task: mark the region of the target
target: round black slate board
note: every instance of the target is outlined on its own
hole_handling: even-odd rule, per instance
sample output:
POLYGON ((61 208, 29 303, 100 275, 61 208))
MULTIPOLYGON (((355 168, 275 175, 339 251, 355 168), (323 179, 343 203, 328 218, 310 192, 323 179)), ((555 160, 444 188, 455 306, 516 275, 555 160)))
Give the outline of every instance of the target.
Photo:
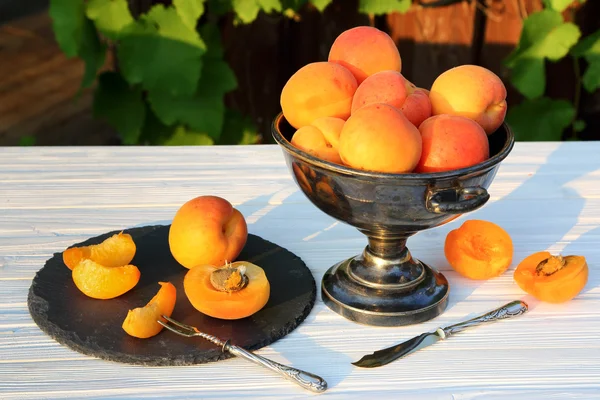
MULTIPOLYGON (((310 313, 316 299, 316 286, 314 278, 302 260, 291 252, 250 233, 246 245, 237 259, 251 262, 263 267, 271 286, 271 292, 269 300, 265 307, 250 317, 232 321, 216 319, 205 315, 193 308, 185 295, 182 284, 187 269, 178 264, 171 254, 168 245, 169 226, 148 226, 123 231, 132 235, 137 247, 136 255, 132 261, 141 271, 140 281, 131 291, 119 297, 108 300, 98 300, 87 297, 77 289, 72 280, 71 272, 62 261, 62 253, 55 254, 36 275, 29 290, 28 303, 30 315, 40 328, 58 342, 84 354, 121 363, 148 365, 188 365, 210 362, 231 357, 228 353, 222 353, 220 348, 200 338, 184 338, 164 329, 157 335, 148 339, 139 339, 127 335, 121 327, 128 310, 145 305, 159 290, 158 281, 169 281, 177 287, 177 300, 172 318, 197 327, 204 332, 214 335, 250 350, 255 350, 273 343, 295 329, 310 313)), ((79 246, 99 243, 116 232, 110 232, 74 245, 79 246)))

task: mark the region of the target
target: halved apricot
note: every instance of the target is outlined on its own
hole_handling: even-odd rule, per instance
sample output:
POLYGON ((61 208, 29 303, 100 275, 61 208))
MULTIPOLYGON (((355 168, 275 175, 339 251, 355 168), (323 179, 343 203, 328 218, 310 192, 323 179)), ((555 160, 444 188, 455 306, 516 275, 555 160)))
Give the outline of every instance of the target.
POLYGON ((121 327, 130 335, 139 338, 148 338, 156 335, 164 328, 156 321, 165 319, 160 316, 164 315, 170 317, 174 309, 176 301, 176 288, 171 282, 158 282, 161 287, 152 299, 144 306, 129 310, 127 315, 121 327))
POLYGON ((265 306, 270 296, 270 285, 263 269, 256 265, 245 261, 238 261, 219 268, 211 265, 199 265, 192 268, 186 273, 183 283, 185 294, 194 308, 211 317, 230 320, 243 318, 254 314, 265 306), (225 268, 229 269, 233 272, 223 276, 218 276, 225 268))
POLYGON ((588 266, 585 257, 575 255, 563 256, 559 255, 555 256, 546 251, 540 251, 532 254, 525 258, 516 268, 514 274, 514 278, 516 282, 522 290, 532 295, 539 300, 551 303, 560 303, 568 301, 576 297, 585 286, 588 279, 588 266))
POLYGON ((117 267, 129 264, 133 258, 136 252, 136 246, 131 235, 120 232, 106 239, 99 244, 79 247, 74 247, 67 249, 63 252, 63 260, 65 264, 69 269, 73 270, 78 263, 84 259, 89 259, 107 267, 117 267))
POLYGON ((118 267, 107 267, 89 259, 84 259, 72 269, 72 279, 79 290, 87 296, 98 299, 109 299, 117 297, 131 290, 139 281, 141 274, 138 268, 134 265, 126 265, 118 267))

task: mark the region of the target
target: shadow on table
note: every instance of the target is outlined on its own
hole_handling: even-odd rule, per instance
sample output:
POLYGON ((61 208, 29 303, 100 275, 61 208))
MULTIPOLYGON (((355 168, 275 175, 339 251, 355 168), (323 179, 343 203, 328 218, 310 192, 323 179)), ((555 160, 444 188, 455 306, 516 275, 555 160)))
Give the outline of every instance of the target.
MULTIPOLYGON (((586 256, 588 267, 593 272, 593 266, 589 264, 591 261, 587 254, 592 246, 597 246, 600 242, 600 227, 592 229, 579 237, 567 245, 561 253, 564 255, 581 255, 586 256)), ((600 286, 600 275, 592 273, 589 273, 588 277, 588 281, 581 293, 584 294, 600 286)))
MULTIPOLYGON (((567 186, 569 183, 600 168, 600 158, 596 158, 585 164, 575 162, 576 168, 571 169, 573 153, 563 150, 567 143, 561 143, 548 156, 545 162, 527 179, 505 196, 455 220, 445 225, 417 234, 422 236, 427 245, 419 248, 427 248, 426 255, 414 248, 413 256, 437 268, 448 272, 451 289, 450 299, 448 309, 468 298, 478 288, 485 285, 494 285, 494 279, 486 281, 475 281, 464 278, 453 271, 444 256, 443 250, 445 237, 450 230, 458 228, 466 219, 480 219, 492 221, 505 228, 513 239, 515 255, 526 255, 534 251, 542 251, 550 248, 563 239, 576 225, 587 201, 575 190, 567 186)), ((506 274, 511 274, 521 260, 516 256, 506 274)), ((579 240, 566 248, 564 253, 575 253, 579 240)), ((494 196, 494 182, 489 190, 494 196)), ((586 251, 582 247, 579 253, 586 251)), ((408 244, 411 249, 411 239, 408 244)))

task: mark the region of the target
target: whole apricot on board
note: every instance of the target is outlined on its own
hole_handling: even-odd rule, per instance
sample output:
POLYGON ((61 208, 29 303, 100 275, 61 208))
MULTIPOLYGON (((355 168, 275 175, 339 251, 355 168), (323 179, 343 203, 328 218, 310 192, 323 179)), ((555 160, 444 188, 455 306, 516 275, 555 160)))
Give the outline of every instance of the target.
POLYGON ((116 267, 107 267, 89 259, 83 259, 72 271, 72 278, 77 288, 84 294, 89 297, 97 299, 111 299, 119 296, 134 288, 140 278, 141 274, 138 268, 134 265, 127 265, 116 267))
POLYGON ((338 164, 342 163, 338 151, 339 137, 345 121, 339 118, 329 117, 324 117, 316 120, 309 125, 302 127, 295 132, 291 140, 291 144, 300 149, 318 158, 338 164))
POLYGON ((189 269, 200 264, 222 265, 227 261, 235 260, 243 248, 247 240, 248 233, 247 226, 244 216, 225 199, 217 196, 199 196, 183 204, 176 213, 170 227, 168 239, 170 251, 178 263, 189 269))
POLYGON ((433 115, 446 114, 463 116, 474 120, 489 134, 493 133, 504 121, 507 110, 506 98, 507 94, 506 88, 501 79, 491 71, 481 66, 466 64, 449 69, 438 76, 432 85, 430 92, 430 97, 433 115))
POLYGON ((390 70, 401 72, 402 62, 398 48, 392 38, 386 33, 376 28, 369 26, 359 26, 347 30, 341 33, 334 41, 330 49, 328 57, 328 61, 340 64, 347 68, 356 78, 359 85, 362 82, 369 76, 381 71, 390 70))
POLYGON ((474 121, 465 117, 442 114, 430 117, 419 126, 422 139, 422 151, 420 159, 414 172, 427 173, 449 171, 472 166, 489 159, 489 143, 487 135, 481 126, 474 121))
POLYGON ((130 263, 135 255, 136 251, 136 246, 130 234, 119 233, 111 236, 98 244, 78 247, 74 247, 67 249, 63 252, 63 261, 68 268, 72 270, 78 263, 84 259, 90 259, 106 267, 116 267, 126 265, 130 263))
POLYGON ((410 123, 400 110, 387 104, 375 103, 363 107, 357 110, 345 123, 340 136, 340 145, 339 152, 343 163, 355 169, 388 173, 404 173, 412 171, 420 159, 422 148, 422 142, 421 135, 416 127, 410 123))
POLYGON ((230 320, 245 318, 254 314, 265 306, 270 296, 270 285, 263 269, 256 265, 245 261, 238 261, 218 268, 212 265, 198 265, 188 271, 185 276, 183 284, 185 293, 193 307, 204 314, 216 318, 230 320))
POLYGON ((160 288, 153 298, 144 306, 129 310, 127 315, 123 322, 122 327, 126 333, 134 337, 145 339, 157 335, 164 327, 156 321, 160 320, 164 320, 163 315, 169 317, 171 316, 175 306, 177 293, 174 285, 169 282, 159 282, 160 288))
POLYGON ((313 62, 302 67, 291 76, 283 87, 280 97, 282 112, 288 122, 297 129, 310 124, 315 120, 322 117, 334 117, 346 120, 350 114, 352 99, 358 85, 355 78, 349 70, 338 64, 326 62, 313 62))
POLYGON ((542 301, 552 303, 564 303, 574 298, 583 290, 588 280, 589 269, 585 257, 576 255, 563 256, 559 255, 555 256, 546 251, 531 254, 519 263, 513 275, 514 279, 520 288, 527 293, 542 301))
POLYGON ((449 232, 445 240, 444 252, 446 258, 453 269, 463 276, 475 280, 483 280, 499 276, 507 270, 512 261, 514 251, 511 237, 503 228, 493 222, 482 220, 467 220, 460 227, 449 232))

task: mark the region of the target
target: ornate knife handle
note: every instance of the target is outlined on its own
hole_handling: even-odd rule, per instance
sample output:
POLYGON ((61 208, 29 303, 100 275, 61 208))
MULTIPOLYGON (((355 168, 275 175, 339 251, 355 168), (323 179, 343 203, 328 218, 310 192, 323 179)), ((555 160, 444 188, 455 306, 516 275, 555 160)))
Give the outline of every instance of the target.
POLYGON ((528 305, 522 301, 513 301, 501 307, 482 315, 463 322, 458 323, 441 329, 446 337, 464 330, 470 327, 476 326, 481 324, 518 316, 528 311, 528 305))
POLYGON ((223 347, 223 349, 235 355, 246 359, 276 372, 285 378, 308 390, 319 393, 324 392, 327 388, 327 382, 319 376, 305 371, 281 364, 266 358, 250 352, 236 345, 232 345, 227 342, 223 347))

